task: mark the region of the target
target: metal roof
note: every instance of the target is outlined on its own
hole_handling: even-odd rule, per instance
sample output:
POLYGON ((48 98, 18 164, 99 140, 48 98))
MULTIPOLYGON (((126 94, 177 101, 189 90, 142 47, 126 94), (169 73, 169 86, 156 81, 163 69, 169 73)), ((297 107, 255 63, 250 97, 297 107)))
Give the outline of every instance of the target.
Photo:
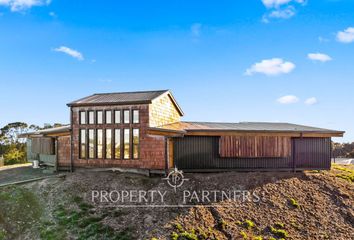
POLYGON ((22 134, 19 135, 20 139, 21 138, 32 136, 37 136, 51 134, 66 133, 71 131, 71 126, 69 125, 64 125, 59 127, 51 128, 40 130, 34 132, 30 132, 22 134))
POLYGON ((178 131, 185 131, 189 132, 194 131, 233 131, 256 132, 302 132, 325 133, 330 133, 343 134, 343 131, 339 131, 321 128, 314 127, 295 124, 288 123, 266 122, 246 122, 232 123, 210 122, 177 122, 175 123, 169 124, 158 127, 160 128, 173 130, 178 131))
POLYGON ((157 90, 153 91, 146 91, 128 92, 106 93, 100 93, 91 95, 72 102, 66 105, 69 105, 67 106, 81 105, 85 105, 108 104, 121 104, 144 103, 149 103, 154 99, 167 92, 169 92, 169 90, 157 90))

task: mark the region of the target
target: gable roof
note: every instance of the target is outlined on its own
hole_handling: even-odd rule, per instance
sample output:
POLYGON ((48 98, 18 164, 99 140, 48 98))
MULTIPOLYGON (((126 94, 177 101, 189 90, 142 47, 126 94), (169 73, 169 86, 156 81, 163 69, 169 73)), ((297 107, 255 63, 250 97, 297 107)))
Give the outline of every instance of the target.
POLYGON ((231 123, 209 122, 183 122, 178 122, 161 126, 155 129, 160 129, 164 131, 178 131, 186 134, 196 132, 256 132, 254 133, 260 132, 285 133, 309 133, 324 134, 343 135, 345 131, 340 131, 321 128, 288 123, 262 122, 247 122, 231 123))

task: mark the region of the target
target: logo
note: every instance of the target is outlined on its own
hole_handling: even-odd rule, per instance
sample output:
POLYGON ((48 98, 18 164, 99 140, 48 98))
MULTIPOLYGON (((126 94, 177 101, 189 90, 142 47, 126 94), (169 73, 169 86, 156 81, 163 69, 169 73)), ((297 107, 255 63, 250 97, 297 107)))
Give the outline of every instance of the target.
POLYGON ((184 181, 188 181, 190 179, 184 178, 183 172, 179 170, 175 167, 171 172, 170 171, 168 175, 165 179, 164 177, 163 180, 166 180, 169 186, 171 186, 175 191, 176 193, 177 188, 182 186, 184 182, 184 181))

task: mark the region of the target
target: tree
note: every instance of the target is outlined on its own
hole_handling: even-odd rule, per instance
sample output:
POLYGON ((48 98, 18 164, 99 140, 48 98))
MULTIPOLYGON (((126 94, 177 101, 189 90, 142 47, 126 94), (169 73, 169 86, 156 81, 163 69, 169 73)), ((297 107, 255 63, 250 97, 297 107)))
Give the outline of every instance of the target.
POLYGON ((0 129, 0 155, 4 155, 5 164, 11 164, 25 162, 26 160, 26 149, 25 140, 18 137, 19 134, 23 134, 28 132, 37 130, 38 128, 37 126, 33 125, 28 126, 28 124, 21 122, 14 122, 8 124, 0 129))

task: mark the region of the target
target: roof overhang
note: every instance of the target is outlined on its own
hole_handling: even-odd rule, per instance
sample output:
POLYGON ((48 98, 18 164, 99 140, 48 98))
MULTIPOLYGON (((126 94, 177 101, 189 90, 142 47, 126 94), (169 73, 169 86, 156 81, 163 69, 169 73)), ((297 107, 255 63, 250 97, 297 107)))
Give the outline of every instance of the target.
POLYGON ((166 129, 155 127, 150 127, 147 129, 147 133, 153 135, 165 136, 170 137, 183 137, 185 135, 186 131, 182 130, 178 130, 166 129))
POLYGON ((236 136, 277 136, 300 137, 343 137, 344 132, 340 131, 336 132, 325 132, 305 131, 301 132, 291 131, 251 131, 229 130, 221 130, 199 129, 197 130, 186 130, 185 136, 231 136, 229 135, 236 136))

